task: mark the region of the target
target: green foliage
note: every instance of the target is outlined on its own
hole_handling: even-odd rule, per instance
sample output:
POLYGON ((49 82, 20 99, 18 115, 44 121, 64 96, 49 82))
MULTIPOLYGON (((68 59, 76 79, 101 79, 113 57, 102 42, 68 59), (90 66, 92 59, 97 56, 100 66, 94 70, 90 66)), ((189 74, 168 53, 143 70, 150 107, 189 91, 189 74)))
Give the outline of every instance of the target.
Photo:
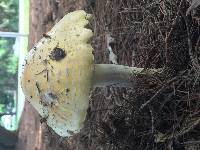
POLYGON ((12 107, 14 106, 14 102, 13 95, 11 93, 5 92, 0 91, 0 96, 1 94, 0 100, 0 104, 4 105, 5 106, 9 104, 10 102, 12 107))
POLYGON ((0 113, 5 112, 5 105, 4 104, 0 104, 0 113))
MULTIPOLYGON (((15 44, 15 39, 11 38, 0 38, 0 112, 7 112, 11 110, 12 109, 13 111, 14 103, 14 99, 13 92, 17 90, 17 86, 18 80, 17 73, 18 67, 17 69, 18 59, 14 54, 13 49, 14 42, 15 44)), ((19 0, 0 0, 0 31, 9 32, 18 32, 19 28, 18 26, 19 14, 19 0)), ((16 129, 16 121, 15 117, 14 117, 11 124, 15 126, 14 128, 16 129)), ((2 125, 1 121, 1 117, 0 120, 0 124, 2 125)))
POLYGON ((2 72, 1 71, 3 71, 4 75, 6 75, 10 77, 10 76, 15 75, 16 75, 17 71, 17 57, 13 55, 12 46, 14 43, 14 39, 4 39, 0 38, 0 64, 1 64, 0 68, 1 68, 0 74, 0 76, 2 72))
POLYGON ((17 57, 13 55, 12 45, 14 44, 15 40, 10 38, 4 39, 6 38, 0 38, 0 90, 0 104, 9 105, 7 104, 11 103, 13 107, 14 103, 14 101, 13 97, 8 91, 16 90, 17 86, 17 57))
POLYGON ((14 32, 18 31, 18 7, 19 9, 18 4, 19 3, 18 0, 0 0, 0 13, 1 11, 0 16, 0 31, 12 31, 14 32))

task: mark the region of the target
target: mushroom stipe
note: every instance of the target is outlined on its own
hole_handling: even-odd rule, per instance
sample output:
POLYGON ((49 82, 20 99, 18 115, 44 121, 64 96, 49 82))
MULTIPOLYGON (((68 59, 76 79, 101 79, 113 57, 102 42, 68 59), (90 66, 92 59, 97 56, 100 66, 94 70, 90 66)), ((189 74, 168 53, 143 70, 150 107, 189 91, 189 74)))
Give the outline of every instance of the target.
POLYGON ((93 33, 91 29, 86 28, 89 22, 91 15, 82 10, 77 10, 66 15, 47 33, 43 37, 30 51, 25 62, 21 82, 22 88, 27 100, 28 98, 31 105, 38 111, 42 118, 45 118, 45 122, 59 135, 63 137, 70 137, 77 133, 79 133, 84 124, 89 103, 89 96, 91 88, 108 86, 129 87, 133 87, 135 82, 132 79, 133 76, 142 75, 152 75, 160 73, 161 70, 130 67, 121 65, 107 64, 94 64, 93 55, 93 49, 91 45, 91 40, 93 33), (45 74, 48 79, 43 79, 45 74))

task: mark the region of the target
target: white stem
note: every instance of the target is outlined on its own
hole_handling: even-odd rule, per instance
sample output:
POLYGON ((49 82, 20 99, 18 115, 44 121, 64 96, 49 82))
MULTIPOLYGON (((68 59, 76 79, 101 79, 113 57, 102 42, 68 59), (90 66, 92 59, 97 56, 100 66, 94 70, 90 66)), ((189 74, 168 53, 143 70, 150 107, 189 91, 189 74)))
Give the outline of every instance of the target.
POLYGON ((134 83, 134 77, 138 75, 142 75, 146 76, 150 75, 159 74, 161 70, 159 69, 147 69, 134 67, 130 67, 121 65, 109 64, 95 64, 94 74, 93 79, 93 87, 103 87, 107 86, 124 87, 133 87, 134 83))

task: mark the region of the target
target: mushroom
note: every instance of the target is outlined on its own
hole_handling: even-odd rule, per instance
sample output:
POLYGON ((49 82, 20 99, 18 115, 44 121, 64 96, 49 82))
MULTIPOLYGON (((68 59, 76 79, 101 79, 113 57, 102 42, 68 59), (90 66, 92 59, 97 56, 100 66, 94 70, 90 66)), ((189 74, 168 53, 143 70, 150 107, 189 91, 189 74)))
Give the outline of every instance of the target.
POLYGON ((26 98, 39 113, 49 126, 59 135, 63 137, 69 137, 79 132, 83 126, 89 103, 89 99, 90 89, 96 87, 102 87, 111 85, 121 87, 132 87, 134 83, 131 79, 132 76, 144 74, 154 74, 159 72, 155 69, 147 69, 110 64, 94 64, 92 51, 93 51, 90 41, 93 35, 92 30, 85 28, 89 23, 91 15, 82 10, 78 10, 67 14, 31 49, 26 59, 21 79, 21 85, 26 98))

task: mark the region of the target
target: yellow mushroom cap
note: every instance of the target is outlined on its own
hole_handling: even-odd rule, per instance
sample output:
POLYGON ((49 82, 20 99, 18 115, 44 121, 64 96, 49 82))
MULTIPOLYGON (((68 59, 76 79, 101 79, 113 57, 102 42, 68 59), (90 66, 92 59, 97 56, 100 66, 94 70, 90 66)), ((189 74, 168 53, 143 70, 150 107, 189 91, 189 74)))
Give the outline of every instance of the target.
POLYGON ((33 106, 46 121, 49 126, 60 136, 67 137, 79 132, 83 125, 85 119, 89 101, 88 99, 91 86, 92 77, 94 68, 92 51, 92 47, 90 43, 90 40, 93 35, 92 31, 84 27, 89 23, 88 19, 92 16, 81 10, 70 13, 66 15, 46 34, 44 36, 30 51, 25 62, 23 73, 21 79, 21 83, 24 94, 33 106))

